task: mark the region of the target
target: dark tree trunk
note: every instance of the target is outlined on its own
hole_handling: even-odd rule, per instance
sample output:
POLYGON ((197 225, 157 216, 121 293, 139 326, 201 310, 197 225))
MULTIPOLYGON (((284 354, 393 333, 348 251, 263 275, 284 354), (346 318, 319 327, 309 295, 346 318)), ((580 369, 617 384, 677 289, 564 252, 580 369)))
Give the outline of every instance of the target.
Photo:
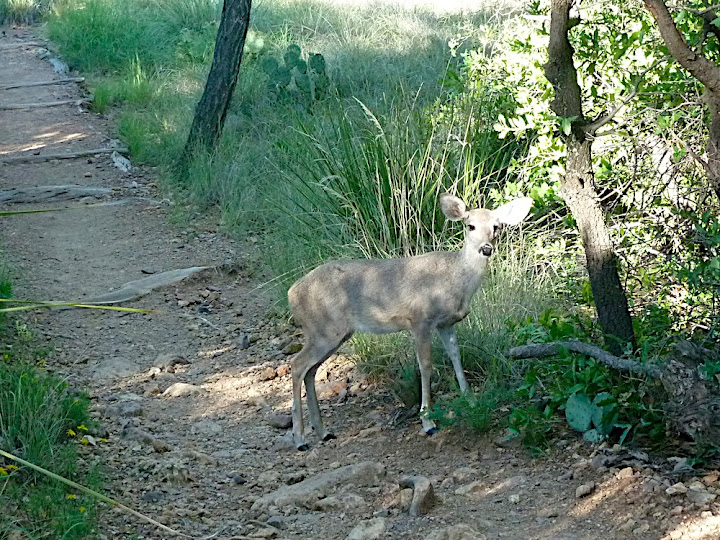
POLYGON ((252 0, 225 0, 220 24, 217 36, 213 59, 203 94, 198 104, 182 158, 185 164, 194 151, 201 149, 208 151, 213 151, 220 137, 236 83, 240 67, 249 21, 252 0))
MULTIPOLYGON (((674 60, 686 69, 689 73, 707 88, 703 96, 703 101, 708 108, 711 118, 706 148, 707 162, 703 163, 709 183, 716 195, 720 200, 720 67, 708 59, 701 53, 697 53, 690 48, 676 26, 668 9, 663 0, 644 0, 644 4, 655 20, 663 40, 674 60)), ((717 27, 711 24, 714 34, 717 27)), ((705 10, 704 14, 709 14, 711 10, 705 10)))
POLYGON ((554 88, 554 98, 550 108, 561 118, 573 118, 571 131, 566 140, 567 153, 566 172, 561 184, 561 193, 578 226, 585 250, 588 273, 601 327, 606 336, 606 343, 612 352, 619 354, 628 342, 635 348, 636 343, 626 296, 618 275, 618 265, 611 238, 597 192, 593 170, 591 149, 592 137, 588 137, 589 128, 582 111, 581 93, 573 60, 573 49, 568 38, 568 32, 571 26, 569 11, 573 0, 552 0, 550 41, 548 48, 548 62, 545 67, 545 75, 554 88))

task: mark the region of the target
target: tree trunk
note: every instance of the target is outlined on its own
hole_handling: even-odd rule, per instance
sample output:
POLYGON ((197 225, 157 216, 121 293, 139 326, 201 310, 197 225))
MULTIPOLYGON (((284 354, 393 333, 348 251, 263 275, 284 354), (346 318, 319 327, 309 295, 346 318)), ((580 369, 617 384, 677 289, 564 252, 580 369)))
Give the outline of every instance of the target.
POLYGON ((614 354, 619 354, 627 342, 636 347, 635 337, 626 297, 618 275, 617 260, 596 187, 592 164, 591 144, 592 138, 588 136, 588 125, 583 114, 581 92, 573 59, 574 52, 568 38, 570 26, 569 11, 573 0, 552 0, 550 39, 548 50, 549 59, 545 67, 546 78, 553 85, 554 97, 550 108, 561 118, 573 118, 570 134, 566 138, 567 158, 565 175, 561 183, 561 194, 577 223, 585 250, 588 273, 601 327, 606 336, 606 344, 614 354))
POLYGON ((613 354, 620 354, 628 342, 635 348, 635 338, 627 301, 618 273, 617 260, 609 231, 606 225, 604 213, 596 190, 592 168, 591 141, 587 138, 581 141, 571 135, 566 141, 567 151, 566 173, 561 186, 561 194, 576 221, 584 245, 587 267, 600 325, 606 336, 606 343, 613 354))
POLYGON ((225 0, 220 24, 217 36, 213 59, 203 94, 198 104, 182 158, 184 165, 194 152, 199 149, 213 151, 220 137, 236 83, 240 67, 249 21, 252 0, 225 0))

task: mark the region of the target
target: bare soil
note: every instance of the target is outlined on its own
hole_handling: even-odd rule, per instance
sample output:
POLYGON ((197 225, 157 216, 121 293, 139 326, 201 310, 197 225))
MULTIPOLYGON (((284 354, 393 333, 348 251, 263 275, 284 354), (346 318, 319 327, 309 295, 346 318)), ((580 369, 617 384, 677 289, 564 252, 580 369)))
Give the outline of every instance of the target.
MULTIPOLYGON (((680 479, 661 472, 669 468, 623 450, 595 449, 569 433, 548 456, 533 459, 524 449, 499 446, 496 435, 477 438, 451 430, 426 438, 415 420, 393 424, 400 403, 381 385, 365 378, 342 353, 327 362, 319 374, 323 413, 339 438, 324 444, 310 437, 313 450, 304 454, 293 449, 287 430, 269 425, 291 407, 289 361, 301 338, 287 321, 267 316, 273 305, 258 286, 264 280, 253 255, 253 243, 235 243, 202 220, 172 226, 173 207, 158 191, 152 171, 137 167, 126 173, 115 167, 110 156, 0 166, 1 189, 70 184, 113 188, 104 199, 5 205, 3 210, 75 206, 107 200, 130 200, 124 204, 2 218, 0 236, 4 257, 17 269, 17 298, 76 301, 102 294, 150 273, 202 265, 217 267, 180 283, 154 291, 129 305, 157 310, 153 315, 70 309, 35 314, 27 324, 51 348, 46 367, 90 395, 100 427, 91 434, 96 444, 81 447, 86 465, 100 464, 110 496, 194 538, 217 533, 217 538, 437 538, 519 539, 678 538, 707 539, 720 537, 720 506, 712 498, 720 492, 717 472, 698 478, 682 478, 683 486, 667 490, 680 479), (381 478, 338 482, 329 493, 309 493, 301 502, 262 505, 256 501, 276 489, 363 461, 383 465, 381 478), (436 502, 422 517, 411 517, 406 510, 408 494, 397 485, 403 475, 423 475, 432 481, 436 502), (163 394, 176 383, 187 383, 185 396, 163 394)), ((25 152, 43 154, 106 147, 117 143, 113 120, 88 111, 84 106, 64 105, 59 107, 0 111, 0 158, 25 152)), ((31 30, 7 28, 0 38, 0 85, 62 78, 35 46, 7 47, 37 41, 31 30)), ((101 514, 98 538, 160 538, 168 534, 108 507, 101 514)), ((69 84, 0 91, 0 105, 87 98, 82 86, 69 84)))

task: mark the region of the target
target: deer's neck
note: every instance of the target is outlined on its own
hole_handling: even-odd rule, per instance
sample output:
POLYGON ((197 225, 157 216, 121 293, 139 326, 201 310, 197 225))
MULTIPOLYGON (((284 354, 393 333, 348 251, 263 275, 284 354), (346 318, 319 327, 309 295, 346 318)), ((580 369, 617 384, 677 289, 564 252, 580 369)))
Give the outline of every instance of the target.
POLYGON ((479 254, 477 250, 471 248, 466 244, 457 254, 458 258, 457 265, 458 278, 461 283, 461 290, 468 303, 480 286, 487 269, 489 258, 479 254))

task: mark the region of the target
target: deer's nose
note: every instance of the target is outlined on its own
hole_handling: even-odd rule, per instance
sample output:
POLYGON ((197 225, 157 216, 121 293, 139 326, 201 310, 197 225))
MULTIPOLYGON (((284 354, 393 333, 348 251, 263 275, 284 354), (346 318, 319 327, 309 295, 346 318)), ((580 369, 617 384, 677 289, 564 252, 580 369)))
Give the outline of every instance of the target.
POLYGON ((480 253, 483 255, 488 257, 492 255, 493 251, 493 246, 489 244, 484 244, 480 249, 480 253))

